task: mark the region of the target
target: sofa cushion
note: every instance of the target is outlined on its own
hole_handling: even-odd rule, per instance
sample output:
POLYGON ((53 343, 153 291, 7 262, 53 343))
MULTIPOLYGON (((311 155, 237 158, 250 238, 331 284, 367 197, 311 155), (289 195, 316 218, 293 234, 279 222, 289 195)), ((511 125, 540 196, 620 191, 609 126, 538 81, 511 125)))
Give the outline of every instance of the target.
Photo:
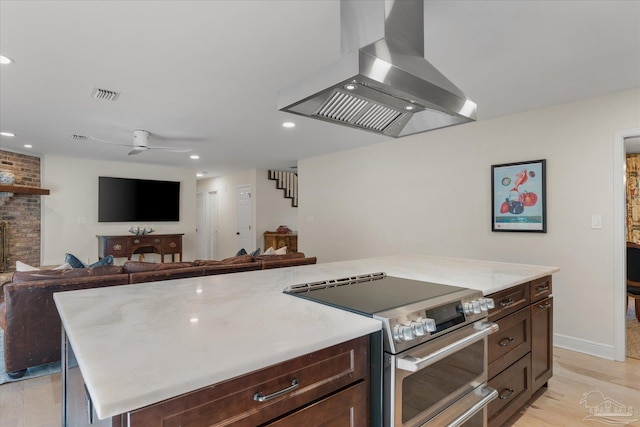
POLYGON ((196 263, 186 262, 162 263, 141 262, 137 261, 126 261, 123 266, 126 273, 135 273, 151 271, 158 271, 174 269, 190 267, 196 266, 196 263))
POLYGON ((195 260, 194 265, 202 266, 205 265, 230 265, 250 263, 253 261, 253 257, 249 254, 245 254, 247 255, 236 256, 228 258, 221 260, 195 260))
POLYGON ((102 276, 104 275, 123 274, 123 268, 119 266, 108 265, 91 268, 59 270, 42 270, 22 272, 15 272, 12 279, 12 283, 19 283, 46 280, 66 280, 70 278, 102 276))
POLYGON ((269 255, 264 254, 254 258, 255 261, 265 261, 286 260, 291 259, 304 258, 305 254, 301 252, 295 252, 282 255, 275 255, 277 254, 269 255))

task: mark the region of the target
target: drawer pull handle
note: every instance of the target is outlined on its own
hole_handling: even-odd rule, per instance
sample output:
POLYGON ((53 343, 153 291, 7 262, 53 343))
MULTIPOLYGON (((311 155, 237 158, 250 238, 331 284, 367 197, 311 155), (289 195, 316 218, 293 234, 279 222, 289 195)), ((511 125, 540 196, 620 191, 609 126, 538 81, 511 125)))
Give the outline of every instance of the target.
POLYGON ((538 292, 545 291, 549 289, 549 285, 548 284, 544 284, 546 285, 543 285, 536 287, 536 291, 538 292))
POLYGON ((499 303, 500 306, 502 307, 506 307, 514 303, 514 300, 511 298, 507 299, 509 300, 504 300, 499 303))
POLYGON ((502 392, 499 396, 499 399, 504 400, 510 397, 514 392, 514 390, 510 388, 506 388, 507 394, 504 394, 503 396, 502 392))
POLYGON ((174 242, 172 242, 168 245, 172 248, 174 248, 178 245, 174 242))
POLYGON ((120 244, 114 244, 113 246, 113 250, 118 251, 120 251, 122 249, 122 245, 120 244))
POLYGON ((514 340, 514 338, 513 337, 509 337, 500 341, 499 344, 502 347, 506 347, 511 344, 514 340))
POLYGON ((551 307, 551 303, 549 302, 548 302, 544 304, 540 304, 539 307, 539 308, 543 309, 547 309, 547 308, 551 307))
POLYGON ((264 396, 259 392, 255 393, 253 397, 254 400, 260 402, 264 402, 272 399, 294 390, 298 388, 298 379, 293 379, 290 386, 286 388, 268 395, 264 396))
POLYGON ((140 243, 140 240, 138 239, 135 239, 134 238, 133 243, 137 244, 140 243))

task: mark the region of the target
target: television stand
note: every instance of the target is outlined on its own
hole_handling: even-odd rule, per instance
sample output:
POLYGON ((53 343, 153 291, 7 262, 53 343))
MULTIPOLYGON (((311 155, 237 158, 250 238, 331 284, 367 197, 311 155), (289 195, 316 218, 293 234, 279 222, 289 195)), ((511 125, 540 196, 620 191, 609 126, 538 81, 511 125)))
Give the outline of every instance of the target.
POLYGON ((179 255, 179 261, 182 261, 182 236, 185 234, 148 234, 146 235, 129 235, 111 236, 97 235, 99 242, 98 253, 99 251, 99 259, 111 255, 115 258, 125 257, 130 261, 133 254, 155 253, 160 255, 161 262, 165 263, 165 255, 171 255, 171 262, 175 262, 175 255, 179 255))

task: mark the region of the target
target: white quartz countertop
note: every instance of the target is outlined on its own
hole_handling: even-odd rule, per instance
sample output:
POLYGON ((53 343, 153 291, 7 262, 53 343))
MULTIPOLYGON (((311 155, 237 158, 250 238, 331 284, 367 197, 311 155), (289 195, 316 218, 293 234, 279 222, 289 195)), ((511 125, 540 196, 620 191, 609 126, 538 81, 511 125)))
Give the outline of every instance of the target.
POLYGON ((284 294, 282 290, 290 285, 381 271, 393 276, 478 289, 487 294, 557 272, 557 267, 516 264, 414 255, 367 259, 267 270, 56 293, 54 299, 98 415, 101 419, 136 409, 379 330, 382 325, 376 320, 284 294))

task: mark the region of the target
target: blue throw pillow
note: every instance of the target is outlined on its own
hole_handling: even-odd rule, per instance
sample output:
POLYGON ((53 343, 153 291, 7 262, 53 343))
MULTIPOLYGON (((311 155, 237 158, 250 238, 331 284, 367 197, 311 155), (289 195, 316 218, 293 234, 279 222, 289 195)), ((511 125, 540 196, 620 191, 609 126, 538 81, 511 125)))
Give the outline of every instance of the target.
POLYGON ((111 255, 109 255, 92 264, 87 266, 87 268, 98 267, 96 266, 112 265, 114 261, 114 257, 111 255))
POLYGON ((67 253, 65 256, 65 262, 69 264, 73 268, 89 268, 106 265, 112 265, 114 260, 113 256, 109 255, 94 263, 89 265, 84 264, 82 261, 75 256, 71 254, 67 253))
POLYGON ((239 250, 236 254, 236 256, 246 255, 247 253, 245 249, 243 248, 239 250))
POLYGON ((74 255, 67 253, 65 255, 65 262, 69 264, 72 268, 84 268, 86 267, 84 263, 74 255))
POLYGON ((252 257, 256 257, 260 255, 261 251, 261 248, 257 248, 255 251, 250 254, 252 257))

